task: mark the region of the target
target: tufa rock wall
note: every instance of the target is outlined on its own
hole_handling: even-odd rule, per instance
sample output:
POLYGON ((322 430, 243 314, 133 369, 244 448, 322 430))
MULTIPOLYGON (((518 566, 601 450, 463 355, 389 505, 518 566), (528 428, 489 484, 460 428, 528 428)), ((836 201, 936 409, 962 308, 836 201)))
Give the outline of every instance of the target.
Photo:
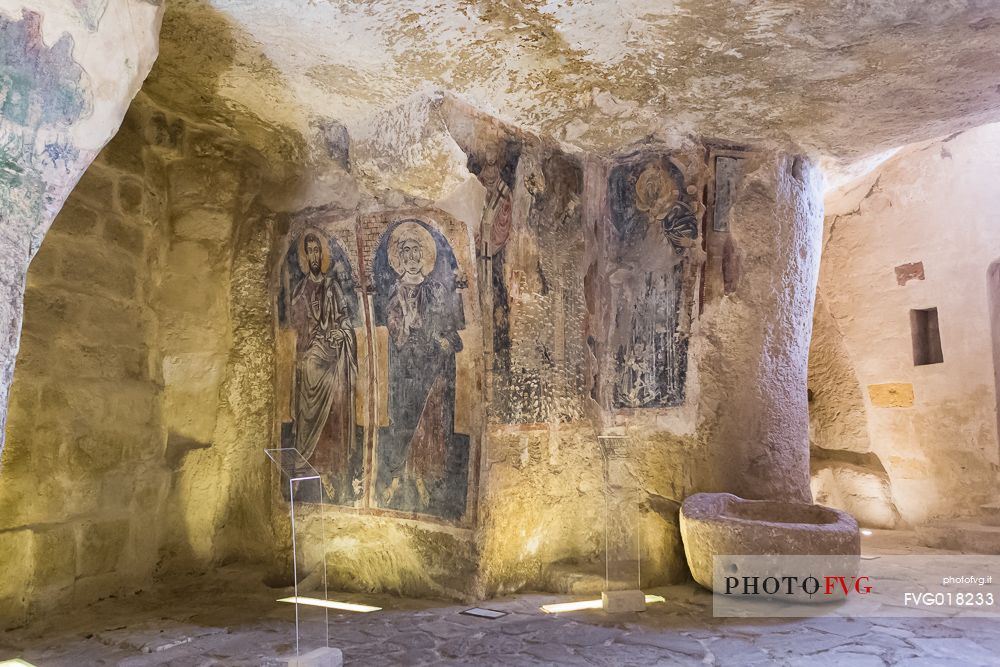
MULTIPOLYGON (((527 587, 591 592, 603 586, 604 479, 597 435, 615 434, 627 437, 627 475, 638 492, 635 513, 641 528, 643 585, 675 581, 686 574, 676 521, 679 500, 698 490, 725 490, 751 497, 809 498, 809 460, 806 367, 822 216, 819 172, 805 159, 774 152, 691 143, 677 149, 651 143, 606 157, 569 154, 557 145, 498 122, 446 96, 408 103, 403 113, 373 120, 374 135, 350 148, 363 188, 378 195, 360 199, 353 215, 337 204, 293 215, 275 258, 272 289, 291 296, 307 278, 305 264, 295 270, 311 228, 350 269, 337 272, 337 290, 355 293, 344 301, 377 304, 380 287, 360 273, 376 269, 368 252, 393 235, 365 237, 365 219, 434 219, 441 208, 455 214, 449 244, 474 250, 475 262, 462 258, 464 317, 454 417, 446 425, 480 439, 461 474, 466 510, 450 519, 419 500, 433 469, 417 457, 422 430, 405 432, 399 495, 386 496, 390 430, 406 418, 394 406, 393 330, 370 313, 348 326, 357 340, 354 412, 360 439, 348 469, 355 489, 347 499, 338 494, 338 465, 310 455, 336 501, 328 515, 330 562, 337 586, 439 595, 488 595, 527 587), (726 223, 715 228, 716 169, 719 155, 740 160, 741 175, 725 187, 726 223), (485 362, 481 383, 477 366, 478 348, 485 362), (395 190, 415 183, 416 195, 395 190), (439 567, 448 552, 451 574, 439 567), (469 335, 481 329, 481 344, 469 335), (481 417, 470 406, 485 405, 481 417)), ((277 313, 279 341, 275 440, 293 450, 309 416, 299 408, 308 338, 284 328, 277 313)), ((304 522, 314 564, 323 540, 318 508, 304 522)), ((297 307, 278 296, 276 311, 297 307)), ((272 499, 283 493, 274 471, 272 499)), ((280 501, 274 505, 277 521, 288 508, 280 501)), ((385 273, 390 287, 402 272, 385 273)))
MULTIPOLYGON (((276 586, 289 582, 288 495, 297 494, 309 581, 317 581, 320 547, 326 544, 332 586, 459 598, 529 588, 591 592, 602 587, 605 485, 598 435, 623 436, 623 478, 633 490, 644 586, 686 577, 677 522, 678 501, 698 490, 732 491, 751 497, 804 498, 809 493, 805 368, 821 217, 817 173, 808 161, 778 152, 689 142, 677 147, 649 143, 607 156, 577 154, 499 122, 440 94, 373 120, 373 135, 352 144, 335 125, 317 124, 308 148, 249 117, 192 120, 158 103, 156 78, 94 170, 92 189, 111 191, 107 198, 80 191, 79 200, 129 230, 133 245, 115 257, 144 291, 130 293, 109 269, 87 280, 86 312, 112 293, 138 319, 125 347, 141 356, 150 415, 121 421, 131 445, 113 473, 117 502, 97 502, 83 514, 38 512, 56 534, 95 541, 81 553, 110 553, 91 589, 51 577, 37 557, 11 572, 12 592, 52 587, 52 600, 124 590, 159 571, 182 571, 234 560, 266 562, 276 586), (302 451, 327 480, 327 506, 300 485, 289 490, 262 450, 281 445, 302 451), (739 160, 739 174, 718 175, 719 157, 739 160), (142 542, 131 551, 115 542, 127 534, 142 542), (338 432, 356 436, 338 449, 338 432), (116 201, 115 216, 99 203, 116 201)), ((12 461, 32 446, 55 459, 77 451, 76 438, 101 432, 61 404, 47 404, 29 388, 53 385, 83 395, 86 379, 41 362, 18 381, 16 429, 27 444, 10 449, 12 461), (45 409, 61 434, 43 447, 36 417, 45 409)), ((77 244, 54 234, 50 254, 104 252, 112 223, 100 222, 77 244)), ((37 502, 23 494, 9 501, 14 554, 37 538, 39 525, 15 518, 37 502)), ((81 494, 104 487, 96 470, 82 467, 70 488, 81 494)), ((97 393, 114 404, 124 371, 110 366, 97 393)), ((12 463, 16 488, 32 488, 39 469, 12 463)), ((59 325, 42 315, 37 326, 40 341, 59 325)), ((43 312, 54 286, 32 296, 43 312)))
POLYGON ((826 307, 816 312, 817 333, 810 362, 810 387, 813 394, 812 433, 823 460, 813 484, 820 495, 858 514, 859 521, 892 526, 897 509, 900 521, 913 525, 936 518, 969 515, 994 498, 998 463, 994 337, 992 319, 996 294, 987 274, 994 260, 997 231, 990 215, 996 194, 989 177, 997 165, 992 149, 1000 135, 995 124, 903 150, 866 177, 828 195, 824 253, 819 290, 826 307), (912 312, 934 308, 942 361, 917 365, 915 346, 926 337, 911 324, 912 312), (943 220, 962 220, 962 225, 942 225, 943 220))
POLYGON ((243 453, 246 446, 262 452, 271 426, 270 399, 261 389, 273 385, 267 285, 260 277, 270 259, 272 226, 259 202, 263 159, 222 125, 191 122, 141 95, 131 107, 122 127, 73 192, 28 271, 27 317, 12 396, 0 493, 0 536, 13 560, 4 570, 4 623, 17 623, 52 606, 140 590, 158 572, 202 568, 222 561, 271 557, 267 506, 261 506, 264 465, 243 453))
POLYGON ((147 164, 125 131, 110 144, 77 185, 32 262, 27 276, 25 323, 11 399, 0 494, 1 539, 15 547, 1 551, 19 559, 4 568, 5 619, 15 621, 69 600, 76 602, 138 589, 155 568, 163 525, 163 508, 169 487, 169 473, 163 462, 165 425, 162 413, 163 381, 159 349, 160 319, 154 305, 160 292, 159 253, 167 232, 163 214, 163 194, 148 177, 147 164))
POLYGON ((125 0, 115 0, 101 5, 101 11, 91 15, 89 6, 40 6, 5 0, 0 3, 0 56, 6 64, 0 87, 0 267, 0 449, 4 438, 8 395, 18 348, 26 270, 57 212, 91 160, 114 133, 156 56, 162 7, 148 2, 135 6, 125 0), (101 44, 113 42, 123 45, 111 57, 101 44))

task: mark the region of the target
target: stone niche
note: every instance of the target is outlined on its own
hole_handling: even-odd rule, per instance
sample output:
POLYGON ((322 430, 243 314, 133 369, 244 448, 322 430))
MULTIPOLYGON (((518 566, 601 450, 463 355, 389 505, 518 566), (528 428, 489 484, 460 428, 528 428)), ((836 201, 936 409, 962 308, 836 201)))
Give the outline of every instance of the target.
MULTIPOLYGON (((603 587, 604 483, 597 434, 627 435, 629 473, 643 493, 639 507, 643 585, 668 583, 686 576, 678 529, 678 501, 698 490, 728 490, 751 497, 803 500, 809 496, 805 366, 820 225, 818 180, 807 162, 780 154, 689 142, 678 148, 650 142, 607 156, 569 152, 554 142, 527 134, 444 96, 431 99, 418 115, 420 127, 393 131, 397 141, 351 146, 352 177, 371 192, 388 182, 391 189, 373 199, 362 197, 354 212, 338 201, 289 214, 272 255, 271 285, 276 350, 274 443, 300 452, 323 476, 333 535, 325 541, 334 586, 453 596, 486 595, 524 588, 593 592, 603 587), (712 209, 721 192, 725 220, 713 225, 712 209), (416 153, 429 162, 424 173, 405 162, 416 153), (729 160, 719 180, 714 166, 720 154, 729 160), (451 165, 434 182, 431 164, 451 165)), ((321 544, 318 499, 302 492, 304 530, 311 544, 321 544)), ((272 478, 273 510, 280 534, 289 490, 272 478)))

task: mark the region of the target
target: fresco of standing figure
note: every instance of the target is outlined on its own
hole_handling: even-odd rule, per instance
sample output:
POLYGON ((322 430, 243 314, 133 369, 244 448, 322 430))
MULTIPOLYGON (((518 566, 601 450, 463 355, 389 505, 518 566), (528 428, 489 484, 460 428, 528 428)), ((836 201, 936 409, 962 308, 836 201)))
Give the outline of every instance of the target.
POLYGON ((399 222, 386 236, 376 258, 376 274, 381 274, 382 294, 376 305, 376 321, 388 328, 389 427, 380 430, 377 461, 376 500, 382 507, 454 518, 464 514, 468 463, 468 436, 454 433, 456 369, 456 355, 464 348, 459 333, 465 326, 463 307, 456 285, 457 263, 446 240, 417 219, 399 222))
POLYGON ((330 270, 330 253, 328 244, 318 231, 309 231, 302 236, 299 245, 299 264, 306 274, 291 291, 291 317, 298 334, 295 403, 295 449, 324 476, 330 496, 337 502, 343 502, 352 494, 351 454, 355 443, 355 422, 354 395, 357 370, 357 346, 349 303, 337 272, 330 270))

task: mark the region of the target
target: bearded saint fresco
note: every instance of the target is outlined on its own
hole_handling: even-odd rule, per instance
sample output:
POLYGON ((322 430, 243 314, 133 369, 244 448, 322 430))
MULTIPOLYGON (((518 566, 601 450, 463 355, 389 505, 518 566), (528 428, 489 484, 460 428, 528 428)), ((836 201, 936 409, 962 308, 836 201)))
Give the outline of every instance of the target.
POLYGON ((465 513, 469 455, 469 436, 455 433, 456 354, 464 347, 458 332, 466 328, 460 293, 456 290, 457 261, 445 237, 423 221, 412 219, 395 223, 385 234, 375 256, 375 325, 388 328, 388 426, 379 430, 375 461, 375 504, 380 507, 456 519, 465 513))
POLYGON ((347 272, 342 251, 316 230, 306 230, 289 251, 289 263, 299 270, 290 282, 291 295, 287 303, 290 321, 296 332, 296 379, 293 399, 294 447, 323 477, 328 500, 339 503, 351 503, 355 494, 356 443, 354 398, 357 373, 357 344, 354 330, 352 304, 344 288, 342 274, 347 272), (334 264, 330 247, 336 248, 342 259, 334 264))

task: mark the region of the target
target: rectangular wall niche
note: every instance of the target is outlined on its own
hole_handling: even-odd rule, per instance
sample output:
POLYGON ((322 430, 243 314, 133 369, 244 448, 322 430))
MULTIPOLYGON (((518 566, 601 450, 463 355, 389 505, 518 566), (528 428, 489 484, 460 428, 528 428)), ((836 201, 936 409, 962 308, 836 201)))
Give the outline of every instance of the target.
POLYGON ((741 159, 727 156, 717 156, 716 161, 715 188, 715 207, 713 219, 713 230, 719 232, 730 232, 732 206, 741 177, 741 159))
POLYGON ((937 307, 927 309, 911 309, 910 316, 913 356, 915 366, 943 363, 943 356, 940 337, 937 307))

